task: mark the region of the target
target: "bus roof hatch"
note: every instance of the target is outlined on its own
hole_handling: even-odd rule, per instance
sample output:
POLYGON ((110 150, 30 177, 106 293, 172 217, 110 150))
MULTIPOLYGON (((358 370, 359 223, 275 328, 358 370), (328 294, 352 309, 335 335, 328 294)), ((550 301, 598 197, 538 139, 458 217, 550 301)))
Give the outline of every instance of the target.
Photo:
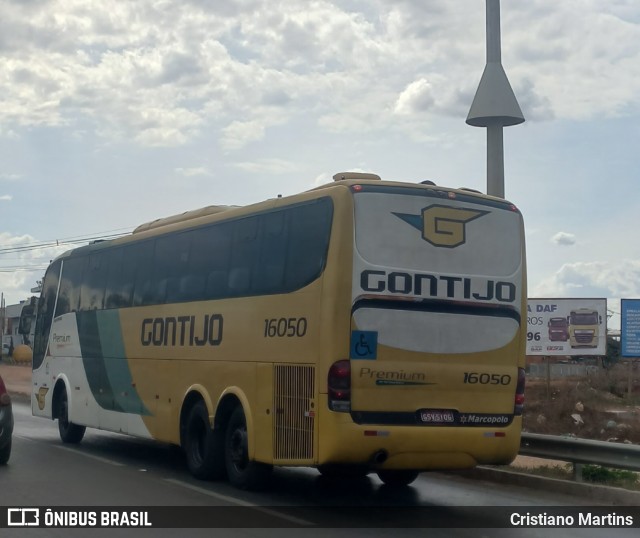
POLYGON ((370 173, 348 172, 342 172, 334 175, 333 178, 334 181, 351 180, 381 180, 381 177, 379 175, 370 173))

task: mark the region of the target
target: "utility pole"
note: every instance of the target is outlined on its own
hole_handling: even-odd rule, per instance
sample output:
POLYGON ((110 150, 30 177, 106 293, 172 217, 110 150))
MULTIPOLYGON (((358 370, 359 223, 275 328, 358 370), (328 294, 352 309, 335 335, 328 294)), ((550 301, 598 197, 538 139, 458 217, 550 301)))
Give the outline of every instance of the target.
POLYGON ((466 123, 472 126, 487 127, 487 194, 503 198, 505 194, 504 183, 504 166, 503 127, 523 123, 525 119, 501 63, 500 10, 499 0, 486 0, 486 65, 467 118, 466 123))

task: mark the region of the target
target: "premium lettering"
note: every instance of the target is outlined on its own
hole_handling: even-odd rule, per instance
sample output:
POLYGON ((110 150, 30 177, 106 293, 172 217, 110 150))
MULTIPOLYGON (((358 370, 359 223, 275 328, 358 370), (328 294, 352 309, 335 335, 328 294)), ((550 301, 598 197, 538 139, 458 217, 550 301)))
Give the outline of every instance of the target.
POLYGON ((380 380, 391 380, 414 381, 424 381, 426 378, 425 374, 417 372, 405 372, 404 370, 394 371, 386 371, 367 368, 360 368, 360 377, 370 378, 380 380))
POLYGON ((71 336, 69 335, 59 335, 55 333, 52 336, 52 341, 57 344, 63 344, 70 343, 71 341, 71 336))
POLYGON ((500 302, 511 303, 516 300, 516 287, 514 283, 487 279, 486 281, 465 277, 423 274, 419 273, 414 274, 396 271, 388 273, 382 270, 365 270, 361 272, 360 283, 362 290, 370 292, 389 292, 395 294, 416 296, 485 301, 496 300, 500 302))
POLYGON ((142 321, 141 330, 141 342, 143 346, 203 346, 207 345, 216 346, 221 345, 223 332, 223 317, 219 314, 208 314, 201 318, 193 315, 173 317, 146 318, 142 321))

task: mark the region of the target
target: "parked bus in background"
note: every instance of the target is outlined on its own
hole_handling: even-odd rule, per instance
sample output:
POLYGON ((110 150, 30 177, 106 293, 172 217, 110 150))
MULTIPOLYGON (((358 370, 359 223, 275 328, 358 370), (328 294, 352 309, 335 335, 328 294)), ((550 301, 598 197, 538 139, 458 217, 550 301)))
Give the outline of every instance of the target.
POLYGON ((524 386, 526 273, 522 216, 515 206, 499 198, 432 185, 382 181, 375 174, 337 174, 333 183, 293 196, 274 199, 246 207, 209 207, 141 225, 130 236, 77 248, 58 257, 47 270, 38 307, 33 358, 33 414, 57 420, 63 442, 79 443, 87 427, 131 434, 182 446, 191 473, 201 479, 227 479, 238 488, 263 486, 273 466, 314 466, 324 474, 353 475, 375 472, 385 484, 409 484, 422 471, 509 463, 519 451, 524 386))
POLYGON ((588 347, 598 347, 599 335, 599 326, 603 322, 597 310, 589 308, 582 308, 571 311, 568 317, 569 329, 569 337, 571 348, 588 347))

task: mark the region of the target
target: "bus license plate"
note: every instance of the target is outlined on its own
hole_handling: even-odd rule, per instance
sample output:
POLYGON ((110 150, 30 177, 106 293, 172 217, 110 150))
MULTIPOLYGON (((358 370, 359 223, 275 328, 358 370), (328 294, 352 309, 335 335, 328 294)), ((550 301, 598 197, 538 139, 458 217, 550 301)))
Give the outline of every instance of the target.
POLYGON ((438 410, 426 409, 424 410, 420 410, 419 415, 422 423, 454 423, 455 419, 453 411, 447 410, 438 410))

